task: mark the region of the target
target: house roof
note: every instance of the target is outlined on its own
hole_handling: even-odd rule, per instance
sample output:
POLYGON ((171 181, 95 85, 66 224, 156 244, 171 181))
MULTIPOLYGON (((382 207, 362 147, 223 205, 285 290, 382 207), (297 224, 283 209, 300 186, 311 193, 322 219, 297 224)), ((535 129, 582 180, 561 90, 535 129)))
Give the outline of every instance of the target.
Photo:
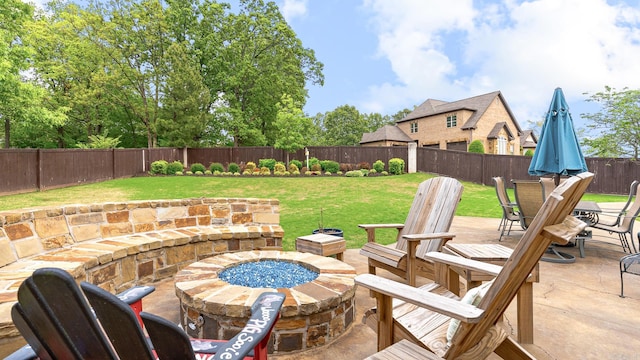
POLYGON ((432 99, 428 99, 416 108, 416 109, 397 122, 403 122, 435 115, 462 110, 468 110, 474 113, 465 123, 461 128, 462 130, 477 129, 477 123, 495 98, 499 97, 504 105, 506 110, 511 118, 516 127, 518 134, 523 132, 510 109, 506 101, 499 90, 490 93, 452 102, 448 102, 432 99))
POLYGON ((533 130, 525 130, 522 132, 521 139, 521 146, 524 148, 536 148, 538 139, 533 130), (534 140, 532 141, 528 140, 530 136, 534 140))
POLYGON ((385 141, 413 142, 413 140, 400 129, 396 126, 390 125, 386 125, 371 133, 363 133, 360 143, 361 144, 374 142, 385 141))
POLYGON ((514 139, 515 138, 513 134, 509 128, 508 127, 506 122, 499 122, 494 125, 494 126, 490 133, 487 135, 487 139, 496 139, 498 136, 502 128, 503 129, 504 128, 507 133, 508 136, 510 141, 514 139))

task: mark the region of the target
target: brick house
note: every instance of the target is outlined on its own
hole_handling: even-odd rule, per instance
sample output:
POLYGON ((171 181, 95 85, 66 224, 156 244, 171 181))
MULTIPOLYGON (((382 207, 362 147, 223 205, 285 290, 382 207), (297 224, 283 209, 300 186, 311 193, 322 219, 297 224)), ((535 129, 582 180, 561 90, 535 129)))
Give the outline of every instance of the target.
MULTIPOLYGON (((492 154, 519 155, 523 154, 521 137, 524 133, 508 106, 506 101, 500 91, 451 102, 429 99, 424 102, 413 111, 396 123, 397 128, 405 134, 420 147, 432 147, 441 149, 467 151, 470 143, 475 140, 480 140, 483 144, 485 153, 492 154)), ((379 146, 384 139, 378 139, 378 142, 361 143, 362 145, 379 146)), ((526 146, 536 146, 528 141, 536 138, 528 132, 526 146)), ((373 133, 363 135, 363 141, 368 136, 373 133)))

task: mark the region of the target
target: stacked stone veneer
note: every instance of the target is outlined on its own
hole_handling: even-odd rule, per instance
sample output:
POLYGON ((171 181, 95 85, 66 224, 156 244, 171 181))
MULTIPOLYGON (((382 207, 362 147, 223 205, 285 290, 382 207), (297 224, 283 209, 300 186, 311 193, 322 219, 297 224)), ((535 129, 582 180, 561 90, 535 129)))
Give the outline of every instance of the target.
POLYGON ((248 251, 223 254, 194 263, 180 271, 175 277, 176 291, 181 303, 181 321, 183 326, 191 336, 198 338, 229 339, 239 332, 246 323, 251 313, 251 306, 261 293, 267 291, 278 291, 286 295, 280 318, 276 324, 269 342, 269 353, 287 353, 310 349, 328 344, 346 331, 353 322, 355 314, 355 281, 356 271, 352 266, 332 258, 307 253, 271 251, 248 251), (262 260, 279 260, 300 264, 320 274, 315 280, 290 288, 269 289, 265 288, 252 288, 230 284, 217 277, 225 269, 246 262, 253 262, 262 260))
POLYGON ((67 270, 79 281, 88 281, 113 292, 118 292, 137 284, 148 283, 172 276, 190 263, 219 253, 275 247, 281 249, 284 232, 279 225, 279 204, 278 200, 260 199, 195 198, 175 200, 158 200, 60 206, 56 207, 0 212, 0 338, 19 335, 11 322, 10 308, 17 299, 17 288, 37 268, 55 267, 67 270))

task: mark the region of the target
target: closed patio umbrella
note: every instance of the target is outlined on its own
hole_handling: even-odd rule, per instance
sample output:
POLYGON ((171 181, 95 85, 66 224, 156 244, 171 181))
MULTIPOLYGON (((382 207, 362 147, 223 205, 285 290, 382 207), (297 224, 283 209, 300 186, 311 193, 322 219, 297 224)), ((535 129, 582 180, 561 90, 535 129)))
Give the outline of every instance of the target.
POLYGON ((558 185, 560 175, 575 175, 587 171, 585 159, 580 147, 573 125, 573 121, 569 112, 569 108, 561 88, 556 88, 553 95, 551 103, 542 128, 538 143, 528 170, 529 175, 539 176, 553 174, 556 180, 556 185, 558 185))
MULTIPOLYGON (((569 112, 569 108, 561 88, 556 88, 540 134, 538 143, 528 170, 529 175, 538 176, 553 174, 555 185, 559 185, 561 175, 575 175, 587 171, 586 162, 573 126, 573 121, 569 112)), ((571 263, 575 261, 575 256, 558 251, 552 245, 547 252, 556 256, 552 257, 544 257, 540 260, 562 263, 571 263)))

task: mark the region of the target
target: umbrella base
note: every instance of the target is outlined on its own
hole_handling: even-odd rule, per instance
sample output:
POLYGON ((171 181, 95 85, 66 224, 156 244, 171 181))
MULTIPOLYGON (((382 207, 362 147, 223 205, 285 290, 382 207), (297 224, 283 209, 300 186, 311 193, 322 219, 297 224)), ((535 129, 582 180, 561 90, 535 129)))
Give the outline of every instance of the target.
POLYGON ((574 263, 576 260, 575 256, 573 255, 558 251, 553 245, 547 249, 546 254, 554 255, 550 257, 542 257, 541 260, 543 261, 557 263, 574 263))

